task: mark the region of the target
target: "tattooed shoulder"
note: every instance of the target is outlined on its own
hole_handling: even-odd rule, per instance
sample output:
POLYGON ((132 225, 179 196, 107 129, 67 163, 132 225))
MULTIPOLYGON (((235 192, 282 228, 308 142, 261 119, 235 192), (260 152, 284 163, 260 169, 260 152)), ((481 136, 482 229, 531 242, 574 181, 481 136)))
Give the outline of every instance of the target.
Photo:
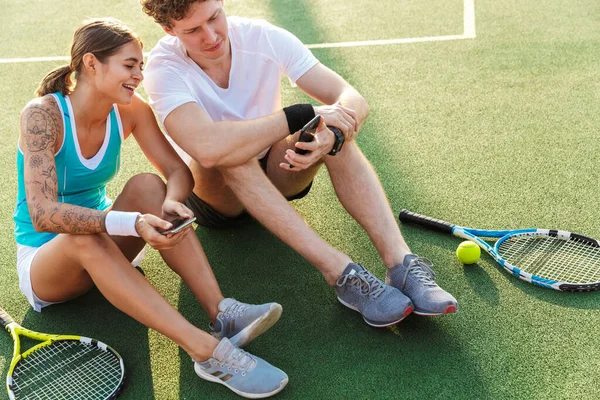
POLYGON ((21 143, 25 147, 22 149, 34 153, 51 149, 56 150, 55 145, 62 142, 63 130, 63 123, 59 108, 52 96, 47 95, 41 98, 32 100, 24 109, 21 115, 21 143))

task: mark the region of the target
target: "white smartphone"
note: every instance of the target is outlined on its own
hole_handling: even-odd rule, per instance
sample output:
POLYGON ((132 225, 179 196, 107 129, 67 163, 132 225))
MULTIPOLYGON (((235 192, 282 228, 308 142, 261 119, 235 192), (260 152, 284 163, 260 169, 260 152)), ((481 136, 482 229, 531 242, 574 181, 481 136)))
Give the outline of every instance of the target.
POLYGON ((193 223, 196 219, 197 218, 193 217, 188 219, 179 218, 172 221, 171 222, 173 226, 169 229, 165 230, 159 229, 157 229, 161 234, 166 235, 170 234, 174 234, 184 229, 193 223))

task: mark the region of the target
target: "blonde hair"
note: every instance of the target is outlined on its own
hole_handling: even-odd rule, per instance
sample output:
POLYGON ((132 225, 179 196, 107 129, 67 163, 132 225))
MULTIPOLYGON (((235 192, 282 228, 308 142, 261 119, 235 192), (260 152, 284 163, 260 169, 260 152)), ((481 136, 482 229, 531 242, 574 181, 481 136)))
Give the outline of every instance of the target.
POLYGON ((107 58, 118 52, 123 45, 135 40, 143 47, 143 44, 140 38, 135 32, 118 20, 110 18, 103 18, 84 21, 84 24, 77 29, 74 35, 70 51, 71 60, 69 64, 57 68, 48 73, 42 80, 38 88, 35 93, 36 96, 40 97, 50 93, 60 92, 64 95, 71 93, 74 87, 74 83, 71 78, 72 72, 81 73, 83 56, 88 53, 92 53, 101 63, 105 62, 107 58))

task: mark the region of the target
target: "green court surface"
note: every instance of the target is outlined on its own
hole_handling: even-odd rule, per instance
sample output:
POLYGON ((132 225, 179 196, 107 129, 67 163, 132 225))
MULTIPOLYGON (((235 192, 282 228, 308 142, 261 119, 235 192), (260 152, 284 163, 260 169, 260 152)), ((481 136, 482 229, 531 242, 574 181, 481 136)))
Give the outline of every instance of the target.
MULTIPOLYGON (((600 238, 598 219, 600 127, 600 32, 598 28, 598 0, 476 1, 474 7, 476 38, 442 39, 466 34, 465 6, 462 0, 386 0, 373 3, 355 0, 226 0, 228 14, 264 18, 295 33, 306 44, 405 39, 394 44, 322 48, 313 45, 313 54, 355 86, 368 100, 372 112, 357 140, 379 175, 396 215, 403 207, 467 226, 497 229, 527 227, 558 228, 600 238), (428 37, 431 41, 407 40, 428 37)), ((439 283, 459 300, 459 313, 440 317, 411 316, 396 326, 380 330, 367 326, 358 314, 342 306, 317 270, 255 222, 237 230, 196 229, 225 295, 253 303, 278 301, 285 310, 278 324, 247 348, 287 372, 291 380, 279 399, 599 399, 600 343, 597 327, 600 316, 600 293, 563 293, 535 287, 502 272, 486 254, 477 265, 462 266, 453 254, 461 239, 403 225, 402 232, 414 252, 432 259, 439 283)), ((0 158, 5 176, 0 185, 0 249, 0 305, 26 327, 45 332, 75 333, 104 340, 120 352, 126 361, 127 381, 123 399, 228 399, 237 397, 223 386, 205 382, 195 375, 190 358, 167 338, 142 326, 110 305, 97 291, 38 313, 31 310, 18 288, 12 218, 17 184, 15 157, 20 112, 46 72, 65 61, 0 62, 0 158)), ((87 17, 112 16, 124 20, 142 35, 148 52, 163 33, 142 11, 137 1, 6 0, 2 1, 0 59, 65 56, 75 27, 87 17)), ((320 172, 309 196, 292 204, 322 237, 382 278, 386 269, 367 236, 338 203, 325 170, 320 172)), ((142 265, 148 280, 190 321, 205 329, 209 321, 192 294, 152 249, 142 265)), ((120 176, 109 188, 113 198, 132 174, 153 170, 132 139, 126 142, 120 176)), ((3 381, 12 355, 12 340, 6 335, 0 335, 0 369, 3 381)), ((284 81, 283 104, 306 102, 306 97, 284 81)))

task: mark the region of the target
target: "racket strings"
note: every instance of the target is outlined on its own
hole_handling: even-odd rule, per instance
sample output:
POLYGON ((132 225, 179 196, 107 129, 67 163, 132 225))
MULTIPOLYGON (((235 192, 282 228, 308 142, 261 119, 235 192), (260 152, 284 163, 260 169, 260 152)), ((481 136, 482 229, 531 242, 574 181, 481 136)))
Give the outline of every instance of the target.
POLYGON ((16 398, 21 399, 107 399, 119 385, 123 376, 119 358, 112 353, 78 341, 56 341, 50 345, 36 350, 18 363, 13 373, 14 391, 16 398))
POLYGON ((106 368, 106 366, 96 366, 97 360, 93 359, 85 362, 79 366, 78 370, 62 376, 58 379, 51 380, 47 387, 39 390, 44 392, 49 388, 51 392, 58 393, 58 391, 65 391, 69 394, 70 398, 79 399, 85 399, 89 398, 106 399, 114 390, 120 378, 120 371, 114 371, 114 368, 106 368), (81 379, 81 375, 86 376, 87 382, 81 379), (111 380, 113 384, 107 385, 111 380), (118 376, 114 372, 119 372, 118 376))
POLYGON ((527 273, 551 280, 573 283, 591 283, 600 281, 600 248, 592 246, 580 239, 573 238, 565 239, 541 235, 516 235, 501 243, 498 249, 499 254, 509 263, 527 273))

